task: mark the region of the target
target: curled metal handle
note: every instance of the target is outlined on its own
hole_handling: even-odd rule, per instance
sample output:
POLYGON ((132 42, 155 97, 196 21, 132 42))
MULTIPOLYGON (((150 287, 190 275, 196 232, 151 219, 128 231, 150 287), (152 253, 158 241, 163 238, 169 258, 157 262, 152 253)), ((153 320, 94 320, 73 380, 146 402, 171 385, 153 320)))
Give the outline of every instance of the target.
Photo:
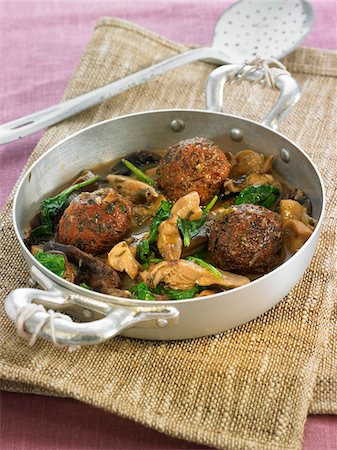
POLYGON ((34 266, 31 270, 31 276, 43 287, 49 291, 30 288, 22 288, 13 290, 5 299, 5 309, 10 318, 16 323, 20 334, 30 339, 32 346, 38 336, 53 342, 56 346, 77 346, 98 344, 119 334, 125 329, 133 327, 162 328, 176 325, 179 319, 179 312, 175 307, 159 306, 126 306, 100 300, 77 294, 59 287, 34 266), (74 322, 68 315, 56 313, 54 310, 69 311, 79 318, 91 321, 84 323, 74 322), (92 320, 100 317, 104 317, 97 320, 92 320))
MULTIPOLYGON (((238 81, 241 79, 241 74, 244 73, 244 79, 254 83, 263 82, 265 74, 258 66, 252 66, 253 65, 232 65, 222 66, 216 69, 209 75, 206 90, 206 106, 208 110, 222 112, 223 108, 224 88, 225 84, 232 80, 237 76, 238 81)), ((296 81, 286 70, 277 68, 270 68, 269 72, 274 81, 276 87, 280 92, 278 100, 266 117, 262 120, 262 124, 276 130, 282 121, 298 101, 300 97, 301 89, 296 81)))

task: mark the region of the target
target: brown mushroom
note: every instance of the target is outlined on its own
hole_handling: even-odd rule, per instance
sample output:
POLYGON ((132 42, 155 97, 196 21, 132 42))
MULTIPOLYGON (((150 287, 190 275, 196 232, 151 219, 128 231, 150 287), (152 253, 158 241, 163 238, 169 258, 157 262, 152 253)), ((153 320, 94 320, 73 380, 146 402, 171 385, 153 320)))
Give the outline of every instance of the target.
POLYGON ((284 200, 281 200, 279 205, 282 224, 284 225, 287 220, 292 219, 301 220, 302 215, 303 211, 301 204, 294 200, 288 199, 284 200))
POLYGON ((307 240, 311 235, 313 231, 301 221, 296 219, 288 219, 283 226, 284 235, 284 239, 286 246, 289 251, 293 253, 300 249, 307 240))
POLYGON ((215 294, 219 292, 219 291, 212 289, 214 290, 208 289, 206 289, 200 292, 200 293, 195 296, 198 297, 202 297, 215 294))
POLYGON ((178 218, 194 220, 200 219, 202 215, 202 211, 200 207, 200 199, 199 194, 195 191, 187 194, 176 201, 171 210, 171 216, 160 224, 158 232, 157 246, 160 253, 165 260, 178 260, 181 256, 183 248, 183 244, 178 227, 178 218))
POLYGON ((306 210, 306 214, 311 214, 312 210, 312 204, 310 199, 306 194, 306 193, 301 190, 297 188, 293 188, 287 195, 287 198, 290 199, 294 200, 301 204, 306 210))
POLYGON ((31 248, 31 252, 35 258, 35 255, 39 252, 43 252, 43 246, 39 245, 32 245, 31 248))
MULTIPOLYGON (((66 245, 50 241, 44 245, 44 251, 58 251, 64 253, 70 261, 78 267, 78 278, 82 277, 80 282, 85 281, 92 289, 105 294, 114 295, 121 297, 130 297, 130 293, 126 290, 118 289, 121 285, 121 281, 117 272, 98 258, 84 252, 72 245, 66 245)), ((76 283, 78 283, 78 279, 75 279, 76 283)))
POLYGON ((317 221, 307 214, 307 210, 305 206, 294 200, 288 199, 284 199, 280 201, 280 213, 283 226, 287 220, 292 219, 298 220, 304 223, 309 229, 314 230, 317 221))
POLYGON ((117 192, 131 201, 135 204, 151 203, 159 196, 155 189, 151 186, 145 183, 127 176, 117 175, 113 175, 111 174, 106 176, 109 183, 117 192))
POLYGON ((265 174, 251 173, 246 176, 244 175, 236 180, 232 179, 227 179, 224 183, 224 190, 226 194, 242 192, 241 191, 245 188, 249 186, 258 185, 270 185, 276 187, 281 193, 282 189, 280 182, 276 179, 270 174, 265 174))
POLYGON ((176 260, 180 258, 182 251, 183 247, 183 243, 180 235, 177 223, 178 216, 173 216, 168 219, 162 222, 159 227, 158 233, 157 246, 160 253, 164 260, 176 260))
POLYGON ((169 287, 173 289, 178 289, 187 290, 197 285, 202 286, 210 286, 214 285, 219 286, 225 289, 229 289, 245 285, 251 281, 246 277, 219 270, 222 276, 217 278, 209 269, 201 267, 201 266, 191 261, 181 260, 177 260, 175 261, 164 261, 151 267, 149 270, 140 274, 143 280, 151 287, 155 287, 162 282, 169 287))
MULTIPOLYGON (((131 279, 135 279, 141 269, 141 265, 137 261, 135 258, 134 252, 128 245, 125 241, 121 241, 112 248, 108 255, 108 265, 117 271, 122 272, 126 272, 131 279)), ((134 250, 136 250, 135 246, 134 250)))
POLYGON ((158 194, 158 196, 152 203, 134 204, 132 206, 132 230, 137 230, 145 224, 152 218, 155 216, 156 212, 160 206, 162 202, 166 200, 166 199, 162 194, 158 194))
POLYGON ((229 177, 235 179, 247 174, 254 173, 263 174, 271 172, 272 164, 272 156, 267 157, 252 150, 242 150, 232 157, 230 163, 231 161, 232 168, 230 172, 229 177))
POLYGON ((200 207, 200 198, 199 194, 195 191, 189 193, 178 199, 172 207, 171 214, 184 219, 188 218, 191 220, 197 220, 201 218, 202 214, 202 210, 200 207))

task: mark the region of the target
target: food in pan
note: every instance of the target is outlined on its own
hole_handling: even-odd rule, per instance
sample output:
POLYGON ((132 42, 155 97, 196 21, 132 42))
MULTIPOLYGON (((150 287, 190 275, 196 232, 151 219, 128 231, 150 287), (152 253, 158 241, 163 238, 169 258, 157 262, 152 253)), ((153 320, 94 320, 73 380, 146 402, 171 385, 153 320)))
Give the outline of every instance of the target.
POLYGON ((253 150, 243 150, 234 155, 224 152, 208 138, 193 138, 174 144, 165 154, 141 151, 99 168, 83 171, 71 185, 53 197, 43 200, 27 234, 26 243, 37 260, 57 275, 84 288, 110 295, 147 300, 177 300, 204 296, 242 286, 272 270, 303 245, 313 232, 315 221, 311 216, 311 203, 307 195, 299 189, 284 182, 272 169, 272 157, 253 150))
POLYGON ((170 147, 165 155, 161 160, 157 169, 158 183, 158 188, 172 201, 176 201, 188 192, 196 191, 199 195, 201 204, 205 205, 219 192, 222 185, 229 174, 231 166, 226 156, 216 144, 210 140, 205 138, 195 138, 182 141, 170 147))
POLYGON ((266 273, 273 269, 280 263, 282 244, 282 229, 281 220, 279 214, 270 210, 263 206, 243 203, 232 208, 228 208, 216 218, 212 227, 209 238, 209 251, 216 266, 222 269, 244 274, 249 273, 253 274, 266 273))
POLYGON ((132 209, 132 205, 130 201, 111 188, 104 188, 91 192, 83 192, 73 199, 65 210, 58 223, 58 240, 60 243, 73 245, 86 252, 94 255, 101 254, 110 250, 112 245, 121 241, 127 234, 131 225, 132 209))

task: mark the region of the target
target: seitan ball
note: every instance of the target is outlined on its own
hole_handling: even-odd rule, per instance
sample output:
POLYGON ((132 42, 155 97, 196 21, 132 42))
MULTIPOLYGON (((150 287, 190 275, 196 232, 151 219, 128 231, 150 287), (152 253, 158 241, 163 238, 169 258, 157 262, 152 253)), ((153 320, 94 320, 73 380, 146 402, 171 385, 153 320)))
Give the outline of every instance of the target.
POLYGON ((213 223, 210 234, 209 243, 209 249, 212 259, 216 266, 224 270, 233 271, 242 274, 263 274, 268 272, 274 268, 280 263, 282 242, 282 235, 280 215, 264 207, 251 204, 242 204, 231 207, 213 223))
POLYGON ((217 145, 209 139, 196 137, 182 141, 170 147, 165 155, 161 160, 157 169, 157 180, 158 186, 161 190, 170 200, 175 201, 186 194, 193 191, 197 191, 200 197, 202 205, 206 205, 219 191, 228 175, 231 167, 225 155, 217 145))
POLYGON ((117 243, 123 239, 130 229, 132 216, 131 203, 111 188, 105 188, 90 192, 86 192, 82 193, 75 198, 65 210, 59 222, 58 235, 58 240, 60 243, 73 245, 85 252, 95 255, 109 251, 117 243))

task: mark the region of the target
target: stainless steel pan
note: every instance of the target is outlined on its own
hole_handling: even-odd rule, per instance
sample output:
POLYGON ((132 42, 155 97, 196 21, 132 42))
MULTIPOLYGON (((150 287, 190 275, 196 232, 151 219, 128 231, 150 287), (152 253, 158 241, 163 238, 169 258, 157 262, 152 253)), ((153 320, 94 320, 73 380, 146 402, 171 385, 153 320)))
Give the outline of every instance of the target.
POLYGON ((308 156, 298 146, 276 131, 281 121, 298 99, 300 90, 294 79, 285 71, 271 68, 276 86, 280 91, 279 99, 262 124, 239 117, 222 113, 223 86, 233 72, 246 73, 250 81, 256 82, 263 77, 262 71, 249 66, 239 68, 231 65, 218 68, 210 76, 207 88, 207 110, 163 110, 133 114, 95 124, 69 137, 53 147, 38 160, 29 170, 22 181, 15 196, 13 214, 15 231, 32 276, 44 290, 29 288, 13 290, 6 299, 6 312, 15 321, 21 321, 21 329, 34 337, 38 335, 59 345, 82 345, 95 344, 119 334, 130 337, 157 340, 171 340, 192 338, 219 333, 252 320, 277 304, 294 286, 302 276, 312 257, 318 240, 323 218, 325 195, 322 179, 317 169, 308 156), (298 252, 276 269, 245 286, 206 297, 177 301, 153 302, 117 298, 86 290, 59 278, 37 262, 23 242, 24 232, 30 220, 38 209, 41 200, 78 175, 80 171, 140 149, 154 150, 166 148, 180 140, 196 136, 204 136, 213 140, 221 147, 235 152, 248 147, 274 156, 274 168, 285 180, 306 192, 312 201, 313 215, 318 221, 317 227, 310 238, 298 252), (43 307, 72 312, 86 323, 74 323, 67 315, 54 316, 43 307), (40 304, 32 308, 31 303, 40 304))

